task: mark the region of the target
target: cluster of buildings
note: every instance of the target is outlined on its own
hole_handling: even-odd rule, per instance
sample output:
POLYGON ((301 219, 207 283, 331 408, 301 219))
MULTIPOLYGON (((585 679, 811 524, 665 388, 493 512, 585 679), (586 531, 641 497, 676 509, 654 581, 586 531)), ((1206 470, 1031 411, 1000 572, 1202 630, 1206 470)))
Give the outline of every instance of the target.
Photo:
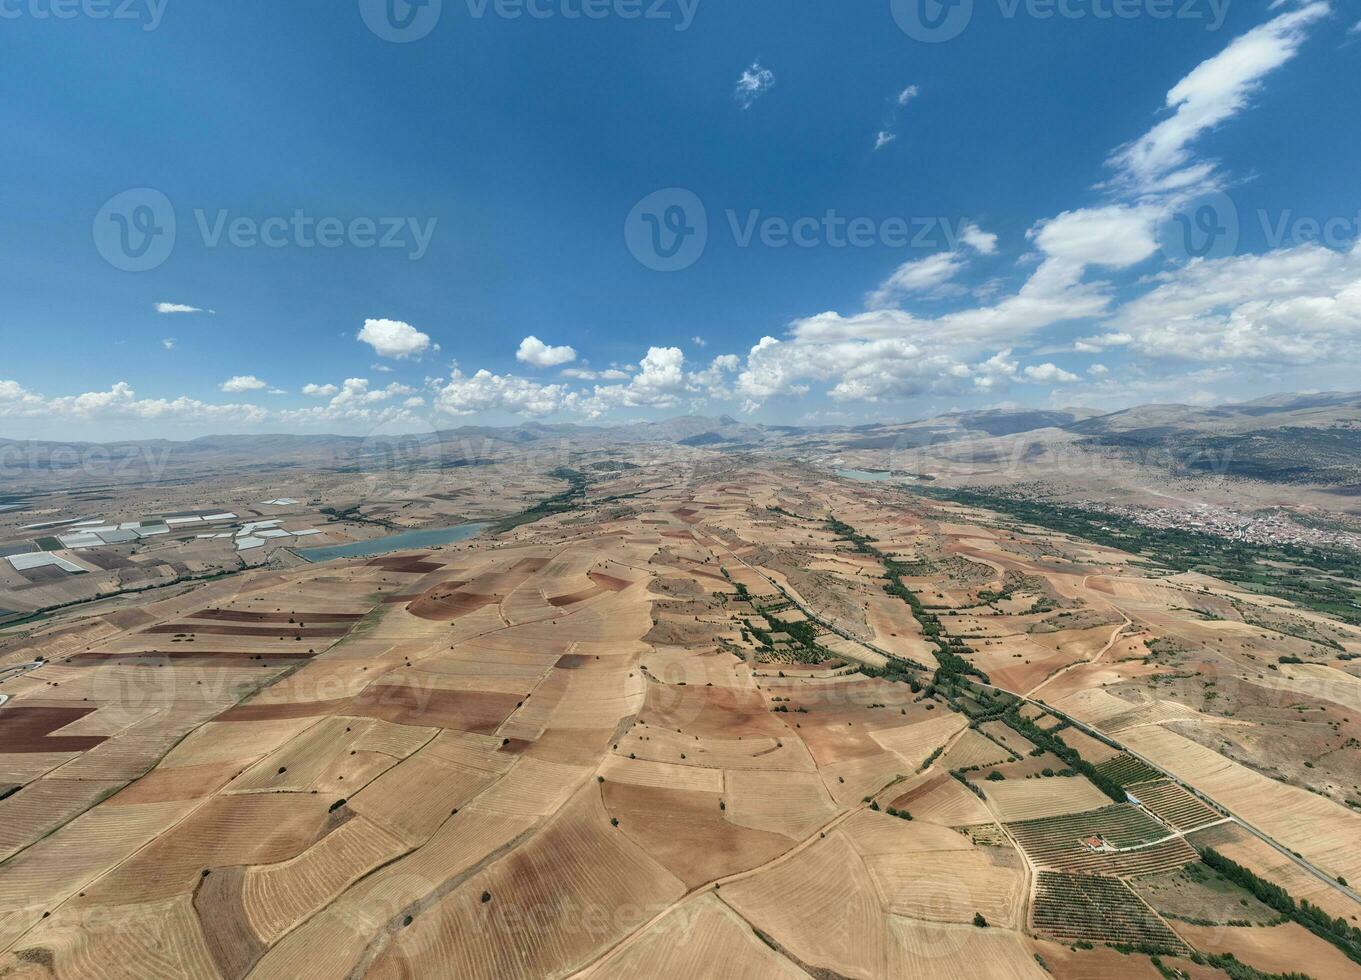
POLYGON ((1172 508, 1146 509, 1104 504, 1090 504, 1092 508, 1124 518, 1148 528, 1192 531, 1255 544, 1345 548, 1361 551, 1361 534, 1346 531, 1312 528, 1299 524, 1282 514, 1249 515, 1201 504, 1191 511, 1172 508))

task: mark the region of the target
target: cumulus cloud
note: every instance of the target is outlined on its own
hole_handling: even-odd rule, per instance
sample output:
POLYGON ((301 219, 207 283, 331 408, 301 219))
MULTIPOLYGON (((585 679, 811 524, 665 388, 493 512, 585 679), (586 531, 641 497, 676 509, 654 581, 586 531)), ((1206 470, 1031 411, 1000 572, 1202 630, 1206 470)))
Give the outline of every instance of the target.
POLYGON ((469 377, 455 367, 450 378, 438 387, 434 399, 434 407, 444 413, 461 416, 490 412, 503 412, 536 416, 551 415, 561 410, 568 395, 566 386, 558 384, 541 384, 531 380, 508 375, 497 375, 484 369, 469 377))
POLYGON ((1344 253, 1310 243, 1258 255, 1244 255, 1198 261, 1157 275, 1153 289, 1123 305, 1109 320, 1107 332, 1080 340, 1078 348, 1090 351, 1121 347, 1154 357, 1212 362, 1315 363, 1361 354, 1361 242, 1344 253))
POLYGON ((219 389, 225 393, 240 393, 265 389, 269 387, 266 382, 252 375, 243 375, 230 378, 219 385, 219 389))
POLYGON ((575 361, 578 353, 570 346, 550 346, 532 335, 523 339, 516 354, 517 360, 541 368, 555 367, 575 361))
POLYGON ((173 350, 176 345, 176 338, 164 338, 161 342, 163 348, 167 350, 173 350))
POLYGON ((302 389, 302 393, 308 397, 327 398, 334 396, 339 390, 337 386, 333 384, 326 384, 320 385, 313 383, 308 383, 302 389))
POLYGON ((905 87, 898 95, 896 101, 899 107, 905 106, 913 99, 917 97, 919 93, 919 87, 916 84, 905 87))
POLYGON ((141 399, 127 382, 118 382, 106 391, 90 392, 70 396, 48 397, 26 390, 18 382, 0 379, 0 417, 67 420, 72 421, 189 421, 208 420, 252 423, 262 421, 268 417, 267 411, 252 405, 236 404, 215 405, 184 397, 172 399, 141 399))
POLYGON ((734 90, 734 98, 742 110, 747 110, 762 96, 775 86, 776 81, 775 74, 770 70, 763 67, 758 59, 740 75, 734 90))
POLYGON ((975 223, 968 223, 963 229, 960 236, 962 242, 980 254, 985 255, 994 255, 997 249, 998 235, 984 231, 975 223))
POLYGON ((1079 376, 1058 367, 1052 363, 1045 363, 1040 365, 1028 366, 1022 370, 1021 375, 1027 381, 1038 383, 1065 384, 1079 381, 1079 376))
POLYGON ((331 400, 331 405, 337 407, 352 405, 369 405, 385 401, 398 396, 412 395, 414 389, 399 383, 393 383, 383 388, 372 389, 368 379, 360 378, 351 378, 345 380, 331 400))
POLYGON ((1075 267, 1094 265, 1118 269, 1134 265, 1151 256, 1159 248, 1155 235, 1158 212, 1148 208, 1114 205, 1106 207, 1063 212, 1056 217, 1039 223, 1026 234, 1049 259, 1075 267))
POLYGON ((431 350, 438 350, 438 345, 433 345, 429 336, 407 323, 389 319, 368 319, 357 336, 358 340, 371 346, 379 356, 395 359, 417 358, 431 350))

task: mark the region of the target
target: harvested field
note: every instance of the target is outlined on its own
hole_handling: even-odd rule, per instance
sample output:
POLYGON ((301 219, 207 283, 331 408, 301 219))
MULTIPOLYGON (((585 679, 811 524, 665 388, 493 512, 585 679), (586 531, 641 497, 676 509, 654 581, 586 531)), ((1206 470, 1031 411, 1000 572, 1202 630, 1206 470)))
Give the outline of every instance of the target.
POLYGON ((1187 940, 1197 948, 1212 953, 1231 954, 1243 963, 1267 973, 1276 974, 1302 973, 1316 980, 1353 980, 1361 971, 1361 967, 1336 948, 1295 922, 1271 926, 1235 927, 1214 927, 1183 925, 1178 927, 1187 940))
POLYGON ((894 798, 890 805, 912 813, 914 817, 947 826, 962 826, 991 822, 994 817, 983 801, 946 773, 940 772, 930 776, 894 798))
POLYGON ((644 977, 686 977, 722 980, 800 980, 807 975, 761 941, 747 924, 716 896, 704 895, 677 909, 647 930, 631 945, 611 957, 594 975, 601 980, 633 980, 644 977))
POLYGON ((985 976, 992 980, 1048 980, 1050 976, 1036 961, 1018 934, 1001 929, 921 922, 891 915, 887 920, 889 942, 888 957, 880 976, 909 980, 985 976))
POLYGON ((731 822, 747 828, 778 833, 795 840, 802 840, 831 819, 838 809, 819 778, 815 774, 752 770, 733 770, 726 773, 724 795, 726 805, 725 816, 731 822))
POLYGON ((794 842, 789 836, 767 829, 743 826, 727 818, 722 794, 608 782, 603 787, 604 806, 612 819, 618 819, 620 829, 690 888, 761 865, 790 849, 794 842))
MULTIPOLYGON (((1192 846, 1177 835, 1219 816, 1159 772, 1028 703, 1018 709, 1132 792, 1148 809, 1112 801, 1062 763, 1006 726, 967 676, 872 670, 883 658, 825 629, 833 621, 882 647, 934 666, 934 625, 1000 686, 1024 689, 1102 649, 1126 615, 1133 625, 1096 663, 1076 666, 1042 689, 1057 708, 1118 738, 1338 875, 1351 871, 1357 815, 1284 779, 1339 796, 1356 784, 1347 748, 1361 726, 1311 683, 1341 681, 1301 663, 1266 685, 1253 677, 1286 651, 1317 660, 1308 639, 1228 621, 1247 616, 1212 578, 1168 577, 1140 559, 891 487, 852 486, 751 454, 649 444, 668 469, 622 465, 636 450, 582 451, 586 487, 533 521, 443 549, 303 566, 264 567, 108 599, 0 635, 10 663, 45 652, 52 662, 5 679, 0 741, 0 934, 13 975, 243 978, 352 977, 870 977, 1117 980, 1153 969, 1144 957, 1062 943, 1145 942, 1185 954, 1177 934, 1211 889, 1192 846), (918 596, 922 612, 885 589, 890 571, 918 596), (775 655, 746 621, 782 634, 775 655)), ((458 522, 485 505, 499 520, 565 489, 561 476, 499 471, 485 495, 473 469, 441 473, 454 509, 432 512, 437 494, 362 502, 364 518, 414 527, 458 522)), ((1241 828, 1220 824, 1194 837, 1334 915, 1361 916, 1361 908, 1241 828)), ((1282 932, 1244 929, 1224 941, 1274 969, 1282 932)), ((322 484, 251 489, 251 500, 287 492, 347 515, 355 500, 330 498, 322 484)), ((1210 905, 1216 921, 1270 919, 1226 886, 1210 905)), ((174 574, 198 574, 195 539, 183 538, 174 574)), ((355 521, 329 523, 340 542, 381 534, 355 521)), ((1165 958, 1196 980, 1214 980, 1208 967, 1165 958)), ((1317 617, 1306 628, 1361 646, 1317 617)))
POLYGON ((941 764, 944 769, 953 770, 975 767, 985 767, 1009 761, 1013 758, 1009 750, 1001 746, 974 730, 968 730, 943 758, 941 764))
POLYGON ((468 978, 532 978, 561 973, 582 962, 592 950, 617 940, 685 893, 685 886, 609 823, 594 786, 579 793, 542 833, 505 860, 468 879, 400 932, 372 964, 371 976, 386 977, 447 973, 468 978), (595 920, 581 918, 581 909, 610 908, 618 912, 595 920))
POLYGON ((746 919, 795 954, 802 962, 847 976, 877 976, 883 973, 881 956, 887 947, 887 925, 876 889, 846 836, 835 832, 793 858, 755 876, 729 884, 722 889, 722 898, 746 919))
POLYGON ((1030 820, 1095 810, 1110 804, 1110 798, 1081 776, 1070 777, 1032 778, 1014 778, 998 781, 975 779, 974 784, 980 786, 991 801, 1001 819, 1006 822, 1030 820))

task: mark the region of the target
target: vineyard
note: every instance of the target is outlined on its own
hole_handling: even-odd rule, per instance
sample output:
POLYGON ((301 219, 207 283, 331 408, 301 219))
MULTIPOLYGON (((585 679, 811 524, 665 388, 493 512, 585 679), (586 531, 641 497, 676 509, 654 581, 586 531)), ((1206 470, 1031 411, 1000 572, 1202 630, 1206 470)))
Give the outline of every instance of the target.
POLYGON ((1165 778, 1164 774, 1135 757, 1123 753, 1095 766, 1097 771, 1124 787, 1165 778))
POLYGON ((1142 811, 1130 805, 1120 804, 1088 812, 1008 824, 1007 828, 1036 866, 1062 871, 1130 877, 1176 870, 1198 859, 1197 852, 1182 838, 1163 840, 1168 834, 1167 830, 1142 811), (1107 851, 1090 846, 1088 841, 1098 838, 1111 848, 1140 848, 1127 851, 1107 851))
POLYGON ((1045 872, 1038 873, 1036 897, 1032 919, 1033 930, 1065 942, 1085 941, 1156 950, 1178 955, 1190 954, 1189 948, 1123 881, 1107 877, 1045 872))
POLYGON ((1188 831, 1220 821, 1224 817, 1178 784, 1169 780, 1139 785, 1133 791, 1143 806, 1177 831, 1188 831))

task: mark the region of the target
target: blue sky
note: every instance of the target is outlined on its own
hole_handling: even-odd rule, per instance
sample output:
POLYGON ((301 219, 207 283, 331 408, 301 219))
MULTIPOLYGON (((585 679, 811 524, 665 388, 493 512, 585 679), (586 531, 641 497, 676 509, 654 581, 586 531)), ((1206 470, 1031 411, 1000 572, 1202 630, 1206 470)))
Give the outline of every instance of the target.
POLYGON ((950 9, 928 0, 835 4, 653 0, 582 0, 434 0, 422 9, 398 0, 203 3, 169 0, 0 0, 0 155, 0 436, 52 438, 185 437, 214 432, 418 429, 529 418, 606 422, 698 411, 779 423, 908 419, 957 408, 1228 401, 1280 390, 1354 386, 1361 326, 1361 181, 1361 26, 1356 9, 1317 0, 1066 0, 966 0, 950 9), (949 15, 947 40, 923 27, 922 13, 949 15), (797 226, 804 244, 777 246, 797 226))

